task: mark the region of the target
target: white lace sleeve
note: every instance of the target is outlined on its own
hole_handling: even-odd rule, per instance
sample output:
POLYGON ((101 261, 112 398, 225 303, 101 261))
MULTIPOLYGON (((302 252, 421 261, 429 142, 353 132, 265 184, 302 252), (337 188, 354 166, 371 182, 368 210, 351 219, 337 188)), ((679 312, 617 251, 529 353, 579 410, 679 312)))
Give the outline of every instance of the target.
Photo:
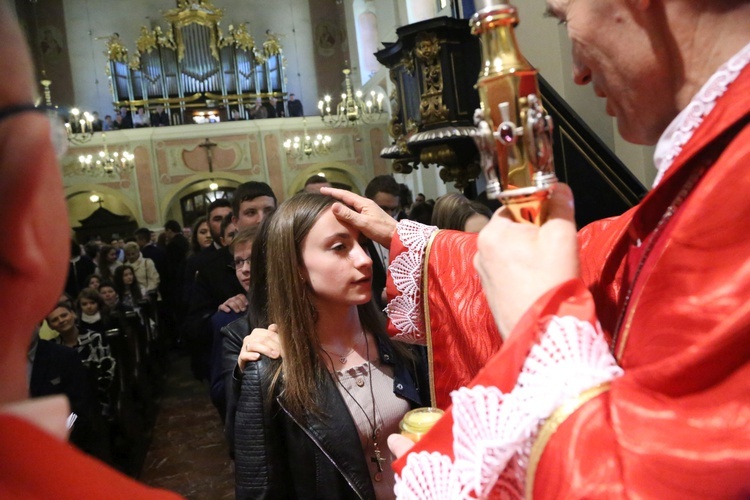
POLYGON ((622 375, 622 371, 611 354, 598 326, 571 316, 552 318, 538 345, 533 347, 524 364, 516 386, 510 393, 504 394, 496 387, 475 386, 470 388, 463 387, 452 393, 453 435, 453 462, 448 456, 435 452, 410 453, 403 471, 396 478, 395 494, 402 499, 473 498, 524 498, 525 476, 531 447, 542 424, 556 409, 585 391, 622 375))
POLYGON ((399 295, 389 302, 385 310, 392 323, 399 331, 393 338, 403 342, 424 345, 426 341, 424 319, 421 306, 422 296, 422 271, 426 247, 432 235, 439 228, 432 226, 426 226, 410 220, 401 220, 397 226, 397 236, 408 250, 395 257, 389 268, 393 281, 399 295))

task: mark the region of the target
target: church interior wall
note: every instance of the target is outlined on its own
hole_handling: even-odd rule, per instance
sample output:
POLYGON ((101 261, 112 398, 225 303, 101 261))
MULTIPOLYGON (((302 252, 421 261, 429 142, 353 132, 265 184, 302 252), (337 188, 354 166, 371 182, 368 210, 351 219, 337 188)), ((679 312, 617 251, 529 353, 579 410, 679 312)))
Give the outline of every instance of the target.
MULTIPOLYGON (((224 9, 223 28, 246 21, 257 43, 262 43, 266 28, 280 34, 287 61, 288 91, 297 94, 310 118, 308 128, 320 126, 316 113, 317 101, 323 93, 340 94, 343 81, 341 70, 347 63, 352 67, 355 87, 361 86, 360 67, 354 9, 361 3, 376 14, 379 41, 394 41, 396 26, 419 20, 437 7, 432 0, 297 0, 278 0, 271 8, 265 0, 215 0, 215 6, 224 9)), ((105 38, 117 31, 132 51, 142 25, 165 25, 161 12, 175 6, 173 0, 144 0, 114 3, 103 0, 50 0, 45 16, 59 7, 64 13, 64 34, 76 104, 106 114, 111 108, 111 95, 105 73, 105 38)), ((96 184, 119 192, 129 200, 138 200, 136 213, 139 223, 149 226, 159 225, 170 212, 159 204, 168 188, 187 179, 203 180, 198 164, 201 157, 194 148, 205 138, 207 126, 183 126, 157 132, 123 131, 108 137, 108 141, 127 142, 136 155, 137 166, 130 179, 98 179, 65 177, 66 186, 72 187, 82 183, 96 184)), ((603 101, 594 97, 591 86, 581 87, 573 83, 569 41, 564 28, 543 17, 544 0, 516 2, 521 18, 517 33, 522 51, 607 145, 615 151, 641 181, 647 185, 654 176, 650 167, 652 149, 628 144, 618 134, 614 120, 605 114, 603 101)), ((311 163, 300 165, 286 158, 281 143, 295 128, 301 132, 301 123, 270 119, 263 127, 243 123, 243 130, 211 129, 212 141, 222 141, 217 154, 231 156, 240 162, 229 167, 233 175, 267 181, 286 195, 296 176, 311 163)), ((346 161, 363 174, 390 173, 390 162, 380 159, 377 145, 391 143, 383 123, 376 130, 340 131, 329 128, 328 133, 337 138, 341 149, 325 161, 346 161)), ((401 180, 415 190, 434 197, 455 189, 439 180, 437 168, 416 170, 401 180)), ((391 91, 387 71, 381 68, 368 83, 391 91)), ((61 81, 53 82, 53 100, 56 91, 64 94, 61 81)))
MULTIPOLYGON (((115 177, 102 178, 76 174, 79 155, 94 154, 102 147, 101 135, 97 134, 90 142, 71 148, 63 160, 66 187, 77 192, 99 186, 116 192, 134 205, 133 214, 139 225, 155 228, 161 226, 166 219, 173 218, 181 222, 179 214, 179 200, 189 186, 193 190, 203 189, 213 180, 224 180, 233 185, 252 180, 267 182, 273 189, 280 201, 294 193, 301 174, 316 171, 318 164, 340 163, 356 173, 359 189, 375 175, 389 172, 389 163, 379 157, 379 151, 387 145, 386 116, 379 123, 357 127, 326 129, 318 120, 310 119, 307 123, 307 132, 312 135, 322 130, 332 137, 331 153, 321 157, 304 157, 297 159, 288 156, 283 147, 284 139, 304 133, 304 118, 283 118, 230 122, 207 125, 191 125, 123 130, 106 135, 107 147, 113 151, 127 146, 135 155, 135 169, 115 177), (209 171, 208 158, 202 146, 207 138, 216 145, 211 149, 213 173, 209 171)), ((76 215, 88 208, 91 213, 98 206, 83 201, 83 207, 74 207, 76 215)))

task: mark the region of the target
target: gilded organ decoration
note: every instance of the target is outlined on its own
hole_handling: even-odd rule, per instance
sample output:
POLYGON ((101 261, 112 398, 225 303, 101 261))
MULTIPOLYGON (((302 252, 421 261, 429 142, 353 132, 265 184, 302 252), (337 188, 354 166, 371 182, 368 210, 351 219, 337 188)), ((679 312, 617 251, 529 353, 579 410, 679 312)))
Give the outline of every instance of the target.
POLYGON ((136 42, 136 47, 139 54, 149 53, 154 50, 157 46, 157 36, 156 31, 150 31, 146 26, 142 26, 141 29, 140 35, 136 42))
POLYGON ((282 35, 275 34, 270 30, 266 30, 266 39, 263 44, 263 47, 265 55, 268 58, 282 54, 282 49, 279 38, 282 35))
POLYGON ((173 30, 171 24, 166 32, 162 32, 161 26, 156 26, 154 30, 157 40, 158 46, 170 50, 176 50, 176 43, 174 39, 174 35, 173 30))
POLYGON ((104 53, 110 61, 121 62, 127 62, 128 51, 121 41, 118 33, 114 33, 107 39, 106 46, 106 50, 104 53))
POLYGON ((283 35, 266 30, 266 41, 258 47, 246 23, 230 24, 226 33, 222 31, 221 22, 224 12, 208 1, 179 1, 178 6, 163 13, 167 26, 142 26, 131 57, 116 33, 107 40, 108 75, 115 107, 125 106, 132 109, 142 106, 153 109, 157 105, 163 106, 169 115, 171 123, 190 123, 210 108, 213 114, 220 113, 221 119, 230 119, 232 107, 245 117, 245 105, 254 102, 257 97, 268 98, 272 96, 282 102, 286 96, 285 62, 280 39, 283 35))

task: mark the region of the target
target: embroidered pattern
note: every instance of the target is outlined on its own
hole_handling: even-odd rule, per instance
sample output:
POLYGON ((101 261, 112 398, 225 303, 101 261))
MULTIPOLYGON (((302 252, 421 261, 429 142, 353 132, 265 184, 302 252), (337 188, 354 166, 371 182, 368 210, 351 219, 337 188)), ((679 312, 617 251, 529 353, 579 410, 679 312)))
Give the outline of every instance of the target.
POLYGON ((394 284, 400 294, 386 306, 386 312, 392 323, 399 331, 393 338, 403 342, 422 345, 426 344, 424 319, 421 308, 422 294, 421 287, 422 279, 422 270, 426 246, 431 236, 438 229, 433 226, 427 226, 408 220, 401 220, 397 226, 397 235, 407 250, 396 257, 389 268, 394 284))
POLYGON ((688 105, 675 119, 668 127, 660 139, 656 149, 654 160, 657 169, 657 173, 653 186, 654 188, 660 182, 666 172, 680 153, 685 144, 689 141, 706 116, 712 111, 717 101, 725 92, 731 83, 735 80, 750 61, 750 43, 717 70, 693 98, 688 105))
POLYGON ((584 391, 622 375, 622 371, 611 354, 599 327, 572 316, 552 317, 539 343, 533 347, 524 364, 516 386, 510 393, 504 394, 496 387, 477 386, 460 388, 452 393, 453 437, 454 461, 438 452, 410 454, 401 475, 397 475, 395 490, 399 498, 412 499, 445 498, 521 498, 524 493, 524 477, 532 444, 541 425, 558 408, 584 391))

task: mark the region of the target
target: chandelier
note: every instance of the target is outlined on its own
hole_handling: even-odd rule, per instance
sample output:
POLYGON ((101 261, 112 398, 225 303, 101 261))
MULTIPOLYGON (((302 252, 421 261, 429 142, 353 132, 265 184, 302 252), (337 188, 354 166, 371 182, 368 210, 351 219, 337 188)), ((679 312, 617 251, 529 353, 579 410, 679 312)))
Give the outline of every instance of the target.
POLYGON ((75 145, 83 144, 91 140, 93 136, 93 125, 94 119, 93 115, 85 111, 82 113, 78 108, 74 107, 70 110, 68 117, 61 115, 59 106, 53 106, 50 87, 53 82, 45 77, 40 82, 43 88, 45 107, 52 117, 59 114, 59 118, 64 122, 68 142, 75 145))
POLYGON ((77 108, 73 107, 70 111, 69 120, 65 122, 65 127, 67 132, 67 136, 70 143, 78 145, 90 141, 93 136, 93 125, 94 117, 88 112, 82 112, 77 108))
POLYGON ((350 75, 351 69, 344 69, 345 81, 345 92, 341 94, 341 102, 334 106, 330 95, 326 95, 318 103, 318 108, 323 122, 330 126, 355 126, 361 123, 371 123, 379 119, 384 110, 383 106, 384 94, 372 90, 365 100, 362 90, 354 91, 350 75))
POLYGON ((90 154, 78 156, 79 163, 75 173, 82 175, 95 176, 120 176, 121 174, 128 173, 134 168, 134 155, 127 150, 110 152, 106 142, 106 134, 102 133, 103 145, 103 149, 98 152, 96 156, 90 154))
POLYGON ((317 134, 314 139, 308 134, 306 124, 306 119, 303 118, 303 137, 296 136, 286 139, 283 145, 288 156, 296 159, 306 157, 319 156, 328 155, 331 151, 331 144, 332 140, 329 135, 317 134))

